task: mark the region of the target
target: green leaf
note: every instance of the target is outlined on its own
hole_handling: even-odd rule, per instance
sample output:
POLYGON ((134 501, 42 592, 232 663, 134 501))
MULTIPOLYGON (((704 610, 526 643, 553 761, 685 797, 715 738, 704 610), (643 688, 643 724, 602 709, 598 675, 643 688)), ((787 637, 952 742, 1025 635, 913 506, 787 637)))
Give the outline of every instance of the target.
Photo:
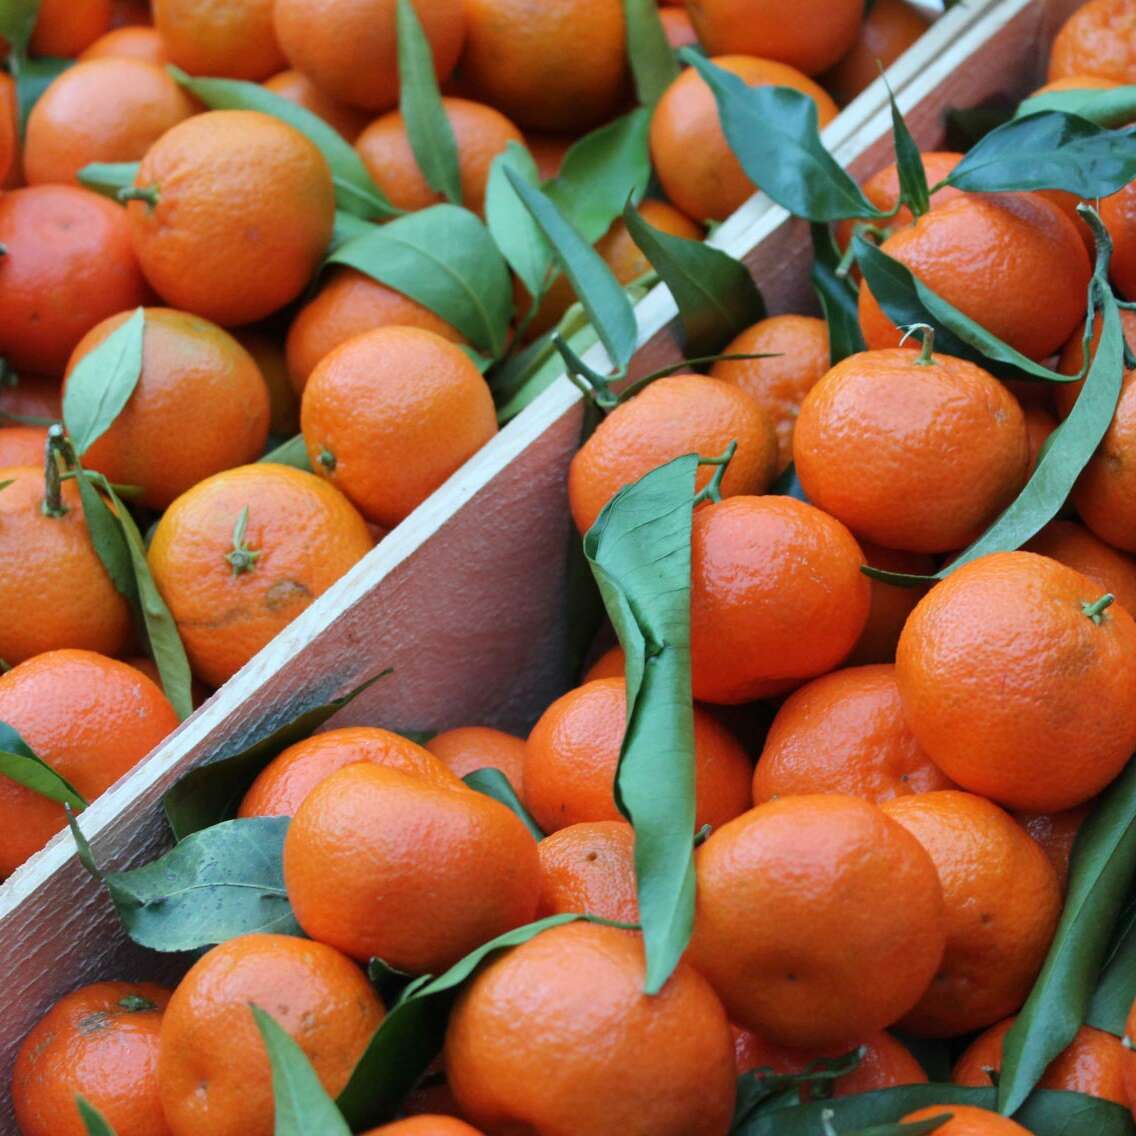
POLYGON ((85 523, 94 548, 117 591, 136 605, 138 597, 130 551, 120 523, 92 482, 90 473, 80 468, 75 479, 83 510, 85 523))
POLYGON ((93 1107, 82 1095, 76 1095, 75 1100, 76 1106, 86 1129, 87 1136, 115 1136, 114 1130, 98 1110, 93 1107))
POLYGON ((837 275, 841 257, 829 228, 826 224, 812 223, 811 228, 814 255, 811 273, 811 280, 828 326, 830 362, 834 365, 850 355, 863 351, 866 347, 860 328, 858 314, 858 298, 855 286, 846 276, 837 275))
POLYGON ((352 239, 372 232, 376 227, 374 223, 342 210, 336 210, 333 230, 327 253, 329 255, 352 239))
POLYGON ((525 808, 508 779, 498 768, 482 768, 467 774, 463 779, 464 783, 476 791, 492 798, 509 808, 525 825, 536 841, 542 840, 545 835, 525 808))
POLYGON ((1047 92, 1024 100, 1018 107, 1014 117, 1021 118, 1047 111, 1055 111, 1079 117, 1095 124, 1108 127, 1122 126, 1131 122, 1136 116, 1136 85, 1123 85, 1114 88, 1102 89, 1075 89, 1047 92))
POLYGON ((87 808, 87 802, 70 783, 40 758, 23 739, 15 728, 0 720, 0 774, 50 800, 81 810, 87 808))
POLYGON ((545 194, 529 185, 512 170, 506 169, 506 176, 552 246, 559 262, 590 319, 614 366, 622 370, 628 365, 637 345, 638 328, 631 302, 607 264, 545 194))
POLYGON ((411 0, 397 0, 398 63, 400 82, 400 108, 410 145, 422 174, 430 187, 456 205, 462 205, 462 191, 457 142, 444 107, 437 79, 432 49, 411 0))
POLYGON ((481 350, 498 357, 503 351, 513 310, 512 284, 506 264, 484 224, 472 213, 455 205, 443 204, 410 214, 345 243, 331 254, 327 262, 348 265, 411 297, 445 319, 481 350))
POLYGON ((258 460, 261 462, 285 465, 311 472, 311 466, 305 440, 302 434, 298 434, 268 452, 258 460))
POLYGON ((639 101, 644 107, 653 108, 669 86, 679 76, 680 68, 661 21, 656 0, 623 0, 629 59, 639 101))
POLYGON ((96 440, 106 432, 127 404, 141 377, 145 320, 143 308, 138 307, 128 319, 96 347, 81 358, 70 375, 64 390, 62 409, 64 423, 77 454, 81 457, 96 440))
POLYGON ((0 0, 0 36, 7 41, 13 53, 21 56, 25 53, 39 14, 40 0, 0 0))
POLYGON ((1136 997, 1136 908, 1130 905, 1124 917, 1120 920, 1114 945, 1106 962, 1086 1016, 1086 1024, 1121 1037, 1125 1034, 1128 1015, 1136 997))
POLYGON ((211 109, 242 109, 262 112, 284 121, 305 135, 322 153, 330 168, 338 209, 365 218, 385 218, 397 216, 401 213, 375 184, 355 149, 332 127, 317 115, 258 84, 241 80, 190 76, 172 65, 168 70, 178 83, 211 109))
POLYGON ((728 142, 749 178, 772 199, 793 214, 814 221, 834 221, 852 217, 875 218, 885 215, 864 196, 857 182, 844 171, 820 141, 816 103, 809 96, 788 87, 748 87, 744 81, 686 47, 679 55, 697 69, 717 99, 720 120, 728 142))
POLYGON ((616 801, 634 827, 637 888, 647 961, 645 991, 653 995, 663 987, 687 947, 693 922, 695 890, 693 840, 695 816, 693 714, 690 663, 691 530, 698 455, 687 455, 660 467, 614 495, 584 538, 584 549, 626 657, 628 719, 616 777, 616 801))
MULTIPOLYGON (((300 705, 270 710, 267 717, 256 722, 242 734, 224 744, 218 752, 208 755, 200 765, 184 774, 166 794, 163 803, 168 821, 176 839, 183 840, 192 834, 232 817, 244 795, 256 777, 284 748, 308 736, 361 693, 390 672, 384 671, 342 697, 332 698, 327 689, 314 691, 300 705)), ((339 679, 332 674, 324 681, 332 690, 338 685, 339 679)))
POLYGON ((705 244, 666 233, 650 225, 629 202, 622 213, 629 233, 674 296, 685 330, 685 347, 687 354, 700 354, 717 349, 763 317, 766 313, 763 297, 745 265, 725 252, 705 244))
POLYGON ((901 202, 907 205, 916 217, 925 213, 930 209, 930 194, 921 153, 906 124, 889 85, 887 88, 892 120, 894 146, 895 150, 901 202))
POLYGON ((275 1117, 274 1136, 351 1136, 350 1130, 334 1102, 328 1095, 305 1053, 293 1038, 267 1013, 256 1005, 249 1005, 267 1050, 271 1066, 275 1117))
POLYGON ((485 209, 486 221, 490 233, 510 266, 520 279, 532 297, 538 297, 546 290, 552 259, 552 251, 539 228, 506 177, 506 167, 535 187, 539 184, 539 173, 530 152, 518 142, 510 141, 505 151, 495 157, 492 163, 486 189, 485 209))
POLYGON ((95 162, 84 166, 77 174, 78 181, 85 187, 117 201, 117 195, 119 190, 133 185, 140 163, 136 162, 119 162, 113 163, 95 162))

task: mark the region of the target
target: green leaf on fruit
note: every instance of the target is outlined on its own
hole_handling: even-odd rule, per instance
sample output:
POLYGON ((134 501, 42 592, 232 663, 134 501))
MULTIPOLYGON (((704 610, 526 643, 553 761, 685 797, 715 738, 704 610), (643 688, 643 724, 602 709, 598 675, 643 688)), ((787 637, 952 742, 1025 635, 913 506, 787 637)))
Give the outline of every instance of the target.
POLYGON ((679 76, 680 68, 660 17, 656 0, 622 0, 627 33, 628 55, 639 101, 644 107, 653 108, 669 86, 679 76))
POLYGON ((63 777, 37 755, 14 727, 0 720, 0 774, 41 796, 79 811, 87 808, 87 803, 81 794, 63 777))
POLYGON ((476 791, 492 798, 509 808, 522 822, 536 841, 542 840, 545 835, 522 803, 515 790, 503 772, 495 768, 483 768, 471 772, 463 778, 465 784, 476 791))

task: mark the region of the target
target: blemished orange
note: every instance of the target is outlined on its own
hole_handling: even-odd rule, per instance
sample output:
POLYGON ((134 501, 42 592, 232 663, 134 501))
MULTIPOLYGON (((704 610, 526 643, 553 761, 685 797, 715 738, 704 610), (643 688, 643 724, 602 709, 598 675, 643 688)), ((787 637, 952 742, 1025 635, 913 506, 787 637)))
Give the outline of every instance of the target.
MULTIPOLYGON (((752 397, 740 389, 703 375, 677 374, 657 380, 609 413, 572 459, 568 476, 569 505, 578 530, 584 534, 595 522, 604 507, 616 493, 666 462, 691 452, 709 458, 721 456, 733 440, 738 446, 721 483, 722 497, 763 493, 775 476, 778 450, 776 433, 771 417, 752 397)), ((706 485, 715 471, 706 465, 698 470, 696 490, 706 485)))
POLYGON ((1110 263, 1110 278, 1125 299, 1132 300, 1136 297, 1136 182, 1128 185, 1100 202, 1100 215, 1113 241, 1113 254, 1110 263))
POLYGON ((793 440, 795 468, 808 499, 847 525, 855 534, 883 547, 923 553, 940 553, 965 547, 978 537, 1018 494, 1028 475, 1030 449, 1024 414, 1016 399, 992 375, 971 362, 941 353, 926 359, 900 347, 858 353, 839 362, 807 394, 800 409, 793 440))
POLYGON ((290 326, 286 341, 286 354, 290 376, 298 392, 302 392, 312 371, 333 350, 358 334, 389 326, 410 326, 433 332, 455 343, 465 342, 459 332, 432 311, 403 294, 351 268, 338 267, 329 274, 314 297, 299 309, 290 326))
POLYGON ((335 210, 334 189, 328 164, 314 144, 288 123, 256 111, 220 110, 192 116, 167 131, 144 156, 133 184, 147 199, 130 200, 127 209, 133 244, 146 278, 167 304, 228 326, 260 320, 300 294, 318 267, 331 237, 335 210))
POLYGON ((7 251, 0 259, 0 290, 5 298, 0 308, 0 353, 14 369, 49 375, 60 375, 73 348, 89 329, 108 316, 141 305, 148 294, 132 245, 126 216, 119 206, 95 193, 77 186, 41 185, 0 194, 0 243, 7 251))
POLYGON ((897 654, 897 679, 908 725, 929 756, 956 784, 1013 808, 1049 812, 1072 808, 1095 795, 1118 775, 1136 746, 1136 621, 1118 603, 1099 611, 1093 607, 1101 598, 1101 585, 1062 563, 1028 552, 1007 552, 984 556, 953 571, 921 600, 904 628, 897 654))
POLYGON ((547 836, 538 845, 542 879, 537 918, 572 912, 625 923, 638 923, 639 916, 634 859, 635 836, 630 824, 622 821, 595 821, 569 825, 547 836))
MULTIPOLYGON (((400 96, 397 57, 396 0, 275 0, 274 13, 276 36, 291 66, 307 75, 319 88, 337 100, 375 112, 388 110, 396 105, 400 96)), ((444 81, 453 71, 463 47, 467 19, 462 0, 416 0, 414 7, 431 47, 439 80, 444 81)))
MULTIPOLYGON (((1101 585, 1102 592, 1110 592, 1131 614, 1136 612, 1136 560, 1108 544, 1075 521, 1067 520, 1054 520, 1024 546, 1024 550, 1049 557, 1076 570, 1101 585)), ((4 437, 0 433, 0 446, 4 437)))
MULTIPOLYGON (((654 109, 650 130, 650 148, 655 170, 667 197, 684 213, 697 220, 724 220, 757 191, 731 150, 720 125, 716 100, 708 85, 694 68, 687 68, 672 82, 654 109)), ((839 111, 829 94, 805 75, 787 64, 747 55, 731 54, 717 56, 710 61, 752 86, 784 86, 794 88, 811 97, 817 105, 819 123, 823 128, 839 111)))
POLYGON ((80 61, 109 58, 132 59, 165 67, 170 61, 164 42, 155 28, 129 25, 112 29, 89 45, 79 56, 80 61))
POLYGON ((1069 16, 1055 38, 1049 59, 1048 77, 1051 81, 1073 75, 1082 76, 1088 75, 1111 79, 1119 83, 1136 83, 1136 2, 1132 0, 1089 0, 1069 16))
POLYGON ((763 354, 770 357, 745 360, 720 360, 713 365, 709 373, 713 377, 739 387, 761 404, 773 420, 777 434, 779 455, 778 474, 792 461, 792 439, 796 419, 805 396, 831 367, 827 323, 818 317, 789 314, 781 314, 763 319, 741 333, 723 349, 722 354, 763 354))
POLYGON ((603 678, 625 677, 626 669, 626 656, 622 647, 617 644, 607 650, 594 661, 584 675, 581 685, 591 681, 603 678))
POLYGON ((293 815, 314 787, 345 766, 360 762, 370 762, 422 778, 440 787, 461 788, 461 782, 444 764, 418 744, 393 732, 373 727, 344 727, 313 735, 286 748, 261 771, 244 796, 238 810, 238 817, 293 815))
POLYGON ((904 0, 875 0, 860 25, 855 41, 838 62, 827 71, 821 81, 841 106, 848 103, 880 76, 880 64, 885 68, 889 67, 920 38, 930 23, 927 12, 904 0))
POLYGON ((169 1136, 158 1095, 157 1064, 160 1024, 171 992, 152 983, 100 982, 77 989, 56 1002, 25 1038, 16 1057, 12 1078, 12 1104, 21 1136, 85 1136, 88 1132, 75 1104, 76 1095, 82 1095, 102 1116, 118 1136, 169 1136))
MULTIPOLYGON (((163 510, 185 491, 212 474, 254 461, 263 453, 268 435, 270 408, 268 389, 255 361, 232 335, 200 316, 167 308, 146 308, 144 318, 142 369, 133 394, 113 423, 84 453, 84 466, 104 473, 114 483, 141 487, 140 502, 153 510, 163 510)), ((132 313, 125 312, 101 322, 79 342, 67 367, 67 381, 81 361, 127 321, 132 313)))
POLYGON ((1080 828, 1089 815, 1091 803, 1055 813, 1015 813, 1015 818, 1042 849, 1054 869, 1063 893, 1067 885, 1073 848, 1080 828))
POLYGON ((148 555, 151 573, 177 624, 195 674, 211 686, 221 685, 370 550, 374 543, 363 518, 339 491, 311 473, 272 463, 258 463, 226 471, 203 480, 172 503, 155 528, 148 555), (247 507, 247 531, 238 545, 234 530, 247 507))
POLYGON ((74 58, 109 29, 111 18, 111 0, 40 0, 36 22, 29 45, 31 55, 63 58, 74 58))
MULTIPOLYGON (((1043 359, 1060 348, 1085 316, 1090 259, 1075 223, 1056 205, 1035 193, 962 194, 922 215, 913 225, 896 231, 880 246, 886 254, 899 261, 932 290, 1013 347, 1033 359, 1043 359)), ((859 322, 868 348, 898 347, 901 334, 865 283, 859 294, 859 322)))
POLYGON ((274 1110, 271 1067, 251 1006, 261 1008, 297 1043, 314 1068, 325 1090, 334 1097, 344 1088, 353 1069, 384 1016, 384 1005, 359 966, 326 944, 275 934, 249 934, 228 940, 199 959, 181 981, 169 1003, 162 1023, 158 1062, 159 1093, 171 1136, 195 1136, 206 1131, 218 1136, 273 1136, 274 1110))
MULTIPOLYGON (((854 648, 845 661, 849 665, 859 665, 894 662, 899 638, 907 618, 927 590, 926 586, 900 586, 873 577, 870 581, 870 610, 867 622, 854 648)), ((936 570, 937 562, 929 555, 887 549, 861 540, 861 548, 867 565, 887 571, 913 575, 931 576, 936 570)))
POLYGON ((697 44, 697 34, 689 14, 684 10, 672 7, 662 7, 659 13, 661 22, 668 41, 673 49, 677 50, 684 46, 693 46, 697 44))
POLYGON ((448 1080, 464 1116, 488 1132, 587 1133, 591 1136, 624 1136, 631 1132, 648 1132, 655 1136, 723 1136, 729 1128, 735 1100, 735 1076, 731 1032, 721 1005, 704 979, 687 963, 681 962, 658 996, 644 994, 645 961, 641 937, 631 932, 578 922, 550 929, 492 961, 463 989, 450 1020, 444 1049, 448 1080))
MULTIPOLYGON (((627 704, 625 679, 617 677, 590 682, 559 697, 541 716, 528 737, 524 771, 525 804, 540 827, 547 833, 581 822, 623 819, 614 798, 615 777, 626 726, 627 704)), ((695 815, 695 828, 708 824, 717 827, 746 810, 751 804, 751 764, 741 744, 705 710, 694 707, 695 815)))
POLYGON ((717 703, 740 703, 781 693, 838 665, 852 649, 866 625, 870 604, 869 579, 859 571, 864 557, 853 536, 839 521, 811 505, 786 497, 738 496, 696 511, 692 534, 691 639, 692 678, 695 698, 717 703))
POLYGON ((293 68, 279 72, 262 83, 266 89, 315 114, 337 130, 348 141, 352 144, 372 119, 368 112, 332 98, 312 81, 310 77, 293 68))
POLYGON ((494 799, 461 787, 442 787, 419 777, 371 763, 356 763, 339 770, 316 786, 303 801, 288 828, 283 855, 285 886, 298 922, 307 934, 364 962, 378 956, 395 968, 413 974, 439 974, 480 945, 533 919, 540 890, 540 870, 536 841, 515 814, 494 799))
POLYGON ((269 400, 269 433, 279 438, 290 438, 299 432, 299 398, 289 375, 283 339, 278 330, 274 331, 270 326, 254 326, 234 330, 234 337, 253 359, 267 387, 269 400))
POLYGON ((44 459, 48 428, 40 426, 14 425, 0 429, 0 467, 23 466, 37 467, 44 459))
MULTIPOLYGON (((1128 1107, 1129 1101, 1124 1083, 1123 1070, 1126 1052, 1120 1039, 1108 1033, 1085 1025, 1078 1032, 1072 1043, 1052 1061, 1038 1083, 1037 1088, 1069 1092, 1076 1092, 1106 1100, 1128 1107)), ((988 1087, 995 1083, 990 1074, 1001 1071, 1005 1036, 1014 1024, 1015 1018, 1008 1018, 981 1034, 964 1052, 953 1067, 952 1080, 963 1085, 988 1087)))
POLYGON ((425 748, 444 763, 449 770, 460 779, 477 770, 487 768, 497 768, 508 780, 517 794, 523 797, 523 778, 526 747, 523 739, 493 728, 472 726, 456 728, 441 732, 425 743, 425 748))
POLYGON ((282 69, 286 62, 276 38, 273 23, 274 0, 216 0, 205 5, 198 0, 151 0, 154 24, 162 38, 171 62, 191 74, 260 81, 282 69))
POLYGON ((422 1114, 391 1123, 369 1131, 363 1136, 481 1136, 480 1132, 456 1117, 441 1115, 422 1114))
POLYGON ((776 797, 822 793, 847 793, 878 804, 897 796, 951 788, 953 783, 928 759, 906 726, 893 665, 884 664, 840 669, 810 682, 789 696, 779 709, 768 734, 754 774, 754 802, 759 804, 776 797))
MULTIPOLYGON (((66 649, 46 652, 19 664, 0 677, 0 720, 14 728, 33 751, 90 803, 132 768, 178 725, 177 715, 159 687, 128 664, 87 650, 66 649)), ((5 777, 0 777, 0 878, 6 877, 67 824, 63 806, 5 777)))
POLYGON ((934 1105, 909 1113, 902 1118, 902 1123, 911 1123, 949 1116, 950 1120, 933 1130, 940 1136, 1030 1136, 1029 1130, 1008 1117, 977 1107, 952 1104, 948 1105, 934 1105))
POLYGON ((924 993, 942 957, 946 936, 942 891, 934 865, 918 841, 874 804, 845 795, 807 795, 768 801, 712 833, 696 854, 697 894, 694 930, 688 956, 720 995, 733 1022, 777 1044, 799 1047, 841 1046, 892 1024, 910 1009, 924 993))
MULTIPOLYGON (((511 142, 523 143, 521 132, 508 118, 490 106, 462 98, 447 97, 442 100, 444 113, 451 127, 456 143, 463 205, 479 214, 483 212, 486 188, 492 162, 511 142)), ((383 115, 371 123, 357 138, 356 149, 373 180, 397 208, 413 212, 443 201, 444 196, 430 187, 415 157, 402 113, 396 110, 383 115)))
POLYGON ((14 482, 0 493, 0 609, 19 616, 5 619, 0 630, 0 658, 13 665, 48 651, 71 647, 113 655, 123 652, 130 643, 132 631, 131 613, 125 598, 118 592, 96 552, 87 527, 76 483, 64 482, 61 493, 62 516, 52 516, 44 512, 45 492, 44 456, 41 449, 39 464, 0 469, 0 482, 14 482))
POLYGON ((497 432, 496 411, 488 384, 465 352, 445 338, 420 328, 389 326, 354 337, 323 358, 308 378, 301 401, 301 428, 312 469, 342 491, 368 519, 389 530, 404 519, 497 432))
POLYGON ((902 1027, 917 1036, 952 1037, 988 1026, 1020 1008, 1044 962, 1061 912, 1061 892, 1055 872, 1042 849, 1011 816, 989 800, 970 793, 948 790, 896 798, 880 806, 887 815, 910 831, 923 846, 936 867, 942 887, 946 921, 946 948, 932 983, 914 1008, 902 1020, 902 1027))

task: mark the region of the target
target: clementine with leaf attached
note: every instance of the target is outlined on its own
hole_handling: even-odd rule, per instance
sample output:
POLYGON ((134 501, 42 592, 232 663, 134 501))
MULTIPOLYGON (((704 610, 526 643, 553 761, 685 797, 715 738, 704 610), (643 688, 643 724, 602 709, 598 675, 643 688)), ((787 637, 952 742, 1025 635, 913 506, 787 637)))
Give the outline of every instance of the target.
POLYGON ((593 821, 569 825, 544 838, 538 846, 542 878, 542 886, 537 912, 537 918, 571 912, 619 922, 638 923, 639 915, 634 858, 634 833, 629 823, 621 821, 593 821))
MULTIPOLYGON (((927 586, 903 586, 873 577, 870 581, 871 604, 867 622, 855 647, 845 661, 849 665, 859 665, 894 662, 899 638, 907 618, 927 590, 927 586)), ((880 570, 908 575, 930 576, 936 571, 937 562, 929 555, 886 549, 866 541, 860 541, 866 565, 880 570)))
POLYGON ((315 114, 337 130, 347 141, 354 143, 358 136, 371 121, 370 115, 365 111, 334 99, 321 89, 307 75, 297 70, 289 69, 280 72, 265 80, 262 85, 268 90, 315 114))
POLYGON ((425 748, 443 762, 459 779, 479 769, 495 768, 505 776, 519 796, 523 796, 523 777, 526 748, 524 740, 496 729, 470 726, 456 728, 439 733, 425 743, 425 748))
POLYGON ((193 75, 222 76, 235 79, 262 80, 282 69, 286 63, 273 27, 274 0, 212 0, 207 5, 195 0, 152 0, 153 19, 172 63, 193 75))

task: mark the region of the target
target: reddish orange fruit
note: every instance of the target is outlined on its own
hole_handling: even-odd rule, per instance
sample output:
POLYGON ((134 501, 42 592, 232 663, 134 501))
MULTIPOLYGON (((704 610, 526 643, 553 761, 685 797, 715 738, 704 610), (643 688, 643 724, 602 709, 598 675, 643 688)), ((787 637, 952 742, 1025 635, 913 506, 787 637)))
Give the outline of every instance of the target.
POLYGON ((920 38, 930 23, 926 12, 905 0, 875 0, 862 21, 855 41, 840 59, 822 78, 825 86, 841 106, 848 103, 880 76, 880 67, 888 68, 920 38))
POLYGON ((129 25, 115 28, 101 36, 83 51, 79 57, 80 61, 109 58, 132 59, 164 67, 170 62, 164 42, 155 28, 129 25))
POLYGON ((299 432, 299 399, 288 372, 284 344, 278 332, 266 327, 253 327, 236 330, 235 337, 257 365, 268 391, 269 403, 269 434, 281 438, 290 438, 299 432))
POLYGON ((677 50, 682 47, 696 45, 698 41, 696 32, 692 21, 688 13, 684 10, 664 7, 660 9, 659 16, 668 41, 673 49, 677 50))
POLYGON ((73 58, 109 29, 111 18, 111 0, 40 0, 35 27, 29 45, 32 55, 73 58))
POLYGON ((44 459, 48 428, 40 426, 26 426, 16 425, 0 428, 0 467, 25 466, 36 468, 44 459))
POLYGON ((450 1116, 420 1114, 371 1130, 363 1136, 482 1136, 478 1131, 458 1118, 450 1116))
POLYGON ((1110 276, 1117 289, 1126 300, 1136 299, 1136 189, 1133 182, 1100 203, 1100 215, 1113 241, 1113 255, 1110 264, 1110 276))
POLYGON ((911 1123, 949 1116, 949 1120, 933 1131, 943 1136, 1029 1136, 1029 1131, 1016 1122, 997 1113, 976 1107, 952 1104, 948 1105, 935 1105, 909 1113, 902 1118, 902 1122, 911 1123))
POLYGON ((1028 813, 1016 813, 1015 818, 1042 849, 1053 867, 1062 891, 1066 888, 1073 848, 1079 829, 1089 814, 1090 803, 1072 809, 1050 814, 1028 813))
MULTIPOLYGON (((867 622, 855 647, 845 661, 849 665, 859 665, 894 662, 899 638, 907 618, 927 590, 926 586, 918 587, 901 586, 873 578, 870 582, 870 610, 867 622)), ((936 572, 937 562, 928 555, 892 550, 861 540, 861 546, 867 565, 890 572, 928 576, 936 572)))
POLYGON ((222 0, 204 5, 194 0, 151 0, 154 23, 163 40, 171 62, 192 74, 251 80, 262 80, 282 69, 285 61, 273 27, 274 0, 222 0))
POLYGON ((315 114, 337 130, 352 144, 372 119, 367 112, 334 99, 327 94, 302 72, 290 69, 281 72, 264 81, 263 86, 274 93, 315 114))
MULTIPOLYGON (((1111 592, 1130 614, 1136 612, 1136 560, 1106 543, 1090 531, 1073 521, 1054 520, 1024 546, 1025 550, 1049 557, 1076 570, 1099 584, 1102 592, 1111 592)), ((0 433, 0 445, 4 437, 0 433)))
POLYGON ((597 658, 584 675, 581 685, 602 678, 621 678, 625 676, 626 668, 626 658, 622 647, 617 645, 610 648, 597 658))
POLYGON ((1136 5, 1130 0, 1089 0, 1071 14, 1059 31, 1052 47, 1049 60, 1048 77, 1052 80, 1074 75, 1108 78, 1120 83, 1136 83, 1136 5))
POLYGON ((10 175, 17 169, 20 153, 18 108, 14 81, 10 75, 3 73, 0 77, 0 189, 7 186, 10 175))
POLYGON ((459 727, 438 734, 425 743, 425 748, 444 763, 447 768, 460 779, 479 769, 494 768, 503 773, 519 796, 523 795, 523 777, 526 748, 524 740, 499 730, 483 727, 459 727))
POLYGON ((560 829, 542 840, 538 846, 542 878, 542 886, 537 912, 537 918, 572 912, 625 923, 637 923, 639 918, 634 859, 634 834, 630 825, 621 821, 599 821, 574 824, 560 829))

